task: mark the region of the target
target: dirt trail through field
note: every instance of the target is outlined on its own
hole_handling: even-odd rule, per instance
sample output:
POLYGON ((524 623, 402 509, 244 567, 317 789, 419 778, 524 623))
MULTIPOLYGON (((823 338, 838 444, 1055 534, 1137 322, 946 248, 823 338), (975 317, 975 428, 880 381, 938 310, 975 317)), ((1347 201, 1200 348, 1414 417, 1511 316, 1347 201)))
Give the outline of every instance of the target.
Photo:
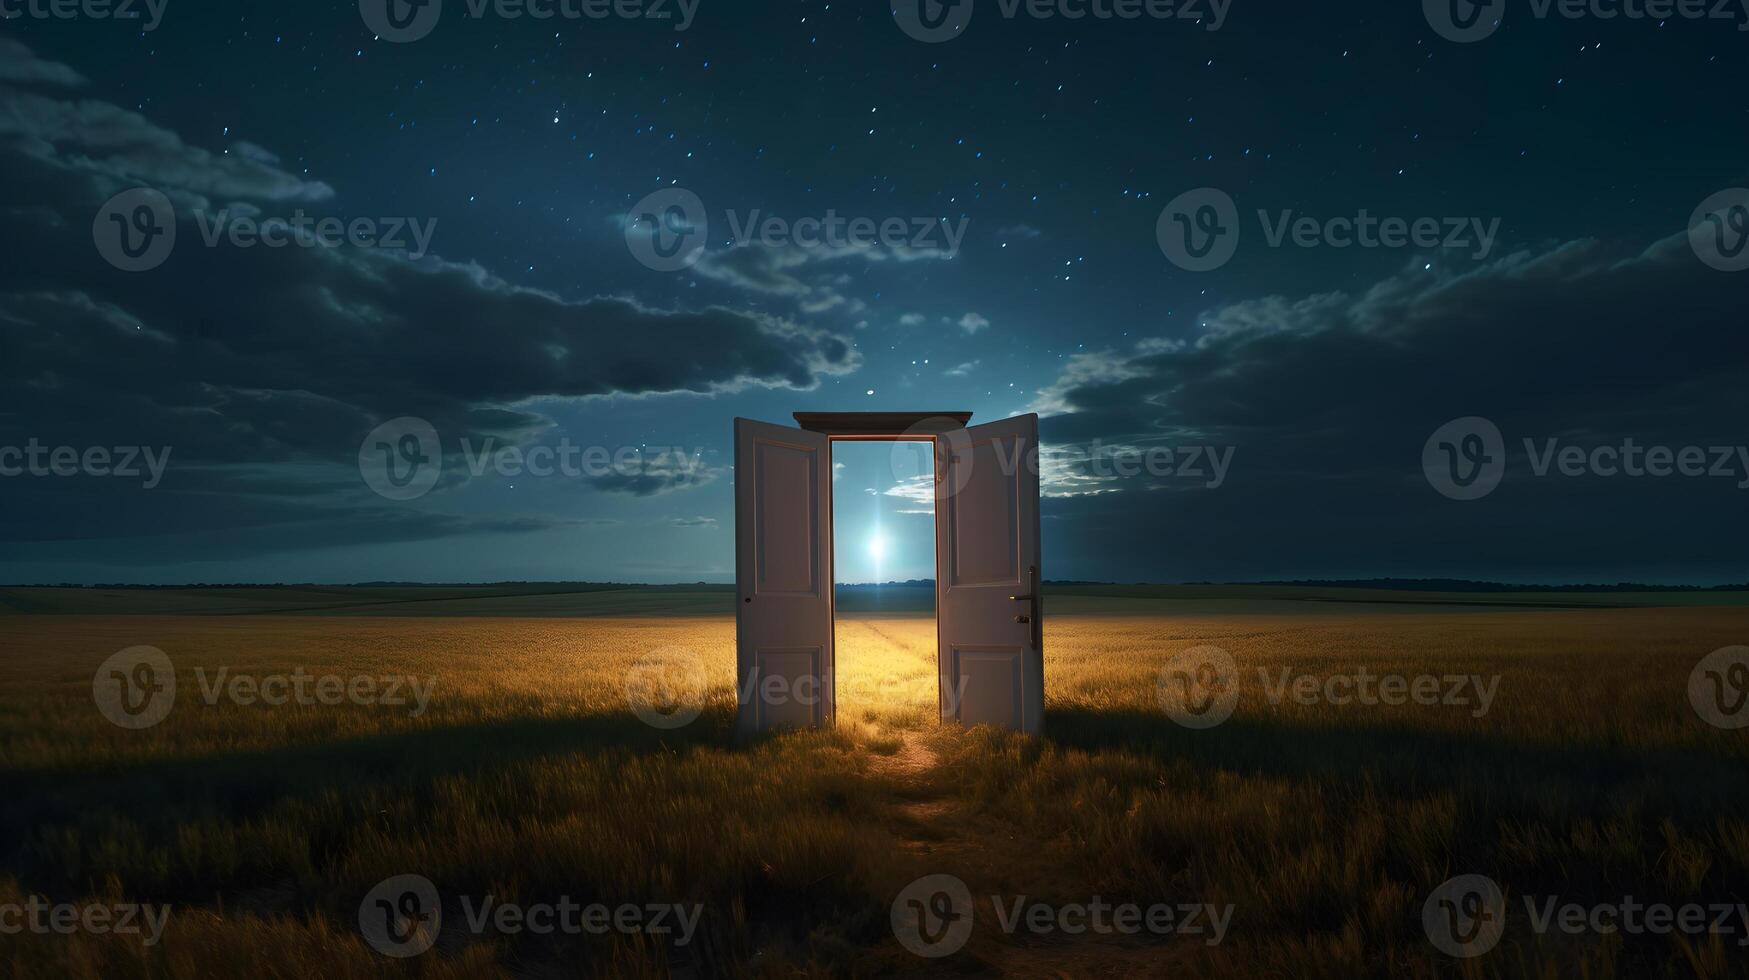
MULTIPOLYGON (((953 733, 939 729, 936 713, 936 640, 933 619, 911 617, 845 617, 838 623, 839 715, 841 728, 857 740, 869 780, 881 789, 882 804, 870 816, 893 841, 887 890, 894 896, 919 877, 948 874, 964 883, 972 899, 973 932, 956 959, 975 959, 985 971, 1023 977, 1142 976, 1161 973, 1168 960, 1159 947, 1117 937, 1106 941, 1084 934, 1005 932, 997 908, 1010 915, 1017 900, 1055 905, 1091 901, 1073 885, 1078 858, 1068 837, 1046 839, 1027 829, 1024 815, 993 812, 968 798, 967 783, 978 774, 956 769, 953 733)), ((892 941, 893 963, 913 966, 925 962, 892 941)))

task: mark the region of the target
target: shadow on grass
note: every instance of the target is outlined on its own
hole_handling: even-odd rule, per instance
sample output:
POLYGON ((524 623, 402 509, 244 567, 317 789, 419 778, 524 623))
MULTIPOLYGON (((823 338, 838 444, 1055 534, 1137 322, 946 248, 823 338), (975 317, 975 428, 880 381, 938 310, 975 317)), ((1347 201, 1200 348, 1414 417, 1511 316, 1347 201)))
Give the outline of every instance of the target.
POLYGON ((649 727, 628 713, 525 719, 402 731, 359 737, 142 762, 123 766, 5 774, 0 777, 0 836, 0 874, 22 872, 33 860, 26 850, 44 827, 80 825, 96 814, 121 814, 154 837, 173 834, 178 823, 203 814, 242 822, 288 800, 309 800, 334 789, 349 795, 368 787, 421 800, 446 778, 496 771, 525 761, 576 754, 596 757, 685 751, 697 747, 733 749, 734 710, 711 706, 693 723, 670 731, 649 727))
POLYGON ((1119 750, 1202 769, 1321 784, 1364 784, 1383 795, 1408 798, 1447 792, 1484 795, 1530 807, 1559 802, 1608 813, 1629 794, 1642 799, 1655 798, 1659 808, 1702 824, 1738 809, 1742 788, 1742 756, 1700 745, 1684 748, 1649 748, 1612 741, 1540 741, 1493 732, 1482 719, 1472 730, 1329 723, 1310 726, 1263 718, 1236 716, 1211 729, 1188 730, 1157 711, 1060 708, 1047 710, 1044 741, 1062 748, 1090 752, 1119 750))

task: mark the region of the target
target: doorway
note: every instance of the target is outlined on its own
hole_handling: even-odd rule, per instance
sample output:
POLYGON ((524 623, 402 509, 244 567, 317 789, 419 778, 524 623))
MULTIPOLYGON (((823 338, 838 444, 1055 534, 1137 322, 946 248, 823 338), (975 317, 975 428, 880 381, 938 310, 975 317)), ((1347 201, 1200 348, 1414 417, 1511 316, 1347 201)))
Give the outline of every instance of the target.
POLYGON ((838 674, 835 645, 833 446, 843 441, 930 442, 934 507, 937 707, 941 722, 985 724, 1037 734, 1043 725, 1042 601, 1040 563, 1038 418, 1030 413, 968 428, 969 413, 795 413, 799 428, 735 418, 737 732, 743 736, 777 728, 823 728, 835 725, 838 674))
POLYGON ((919 728, 937 715, 938 656, 935 614, 935 571, 933 445, 930 440, 836 440, 831 442, 834 626, 839 723, 870 727, 874 736, 895 729, 919 728))

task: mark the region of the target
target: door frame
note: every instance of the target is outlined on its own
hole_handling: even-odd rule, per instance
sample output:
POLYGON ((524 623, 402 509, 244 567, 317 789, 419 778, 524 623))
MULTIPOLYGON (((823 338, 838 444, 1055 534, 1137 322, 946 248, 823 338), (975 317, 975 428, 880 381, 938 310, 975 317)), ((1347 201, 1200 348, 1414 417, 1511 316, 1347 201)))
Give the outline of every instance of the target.
MULTIPOLYGON (((828 466, 831 466, 831 447, 837 442, 926 442, 930 444, 934 481, 937 486, 943 478, 935 444, 942 435, 967 428, 973 413, 968 411, 946 412, 794 412, 793 417, 799 428, 828 436, 828 466)), ((945 694, 939 681, 942 633, 940 610, 943 581, 939 544, 944 530, 942 509, 937 505, 934 509, 935 575, 936 594, 932 603, 937 634, 935 646, 937 661, 937 718, 945 717, 945 694)), ((827 547, 830 573, 828 579, 833 585, 829 606, 835 648, 837 615, 835 590, 836 553, 835 510, 828 510, 827 547)))

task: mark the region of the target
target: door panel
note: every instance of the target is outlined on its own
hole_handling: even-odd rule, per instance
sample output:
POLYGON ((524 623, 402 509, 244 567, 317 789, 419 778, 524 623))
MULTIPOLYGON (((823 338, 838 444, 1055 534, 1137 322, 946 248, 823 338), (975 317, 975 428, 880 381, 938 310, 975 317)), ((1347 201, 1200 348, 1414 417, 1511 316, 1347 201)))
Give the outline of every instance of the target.
POLYGON ((957 720, 966 725, 988 724, 1010 728, 1018 727, 1013 720, 1024 716, 1025 687, 1024 650, 1018 648, 998 649, 960 647, 954 651, 959 681, 962 685, 957 720))
POLYGON ((821 710, 824 700, 821 684, 821 650, 817 648, 802 649, 758 649, 755 654, 756 676, 759 689, 751 702, 755 705, 757 730, 781 728, 813 728, 823 724, 821 710))
POLYGON ((1025 415, 942 435, 936 439, 938 598, 937 607, 942 718, 970 725, 987 724, 1033 733, 1042 731, 1043 695, 1040 581, 1038 440, 1036 415, 1025 415))
POLYGON ((833 648, 830 534, 830 451, 826 435, 744 419, 735 419, 735 447, 738 733, 743 735, 778 727, 821 727, 833 720, 833 648))

